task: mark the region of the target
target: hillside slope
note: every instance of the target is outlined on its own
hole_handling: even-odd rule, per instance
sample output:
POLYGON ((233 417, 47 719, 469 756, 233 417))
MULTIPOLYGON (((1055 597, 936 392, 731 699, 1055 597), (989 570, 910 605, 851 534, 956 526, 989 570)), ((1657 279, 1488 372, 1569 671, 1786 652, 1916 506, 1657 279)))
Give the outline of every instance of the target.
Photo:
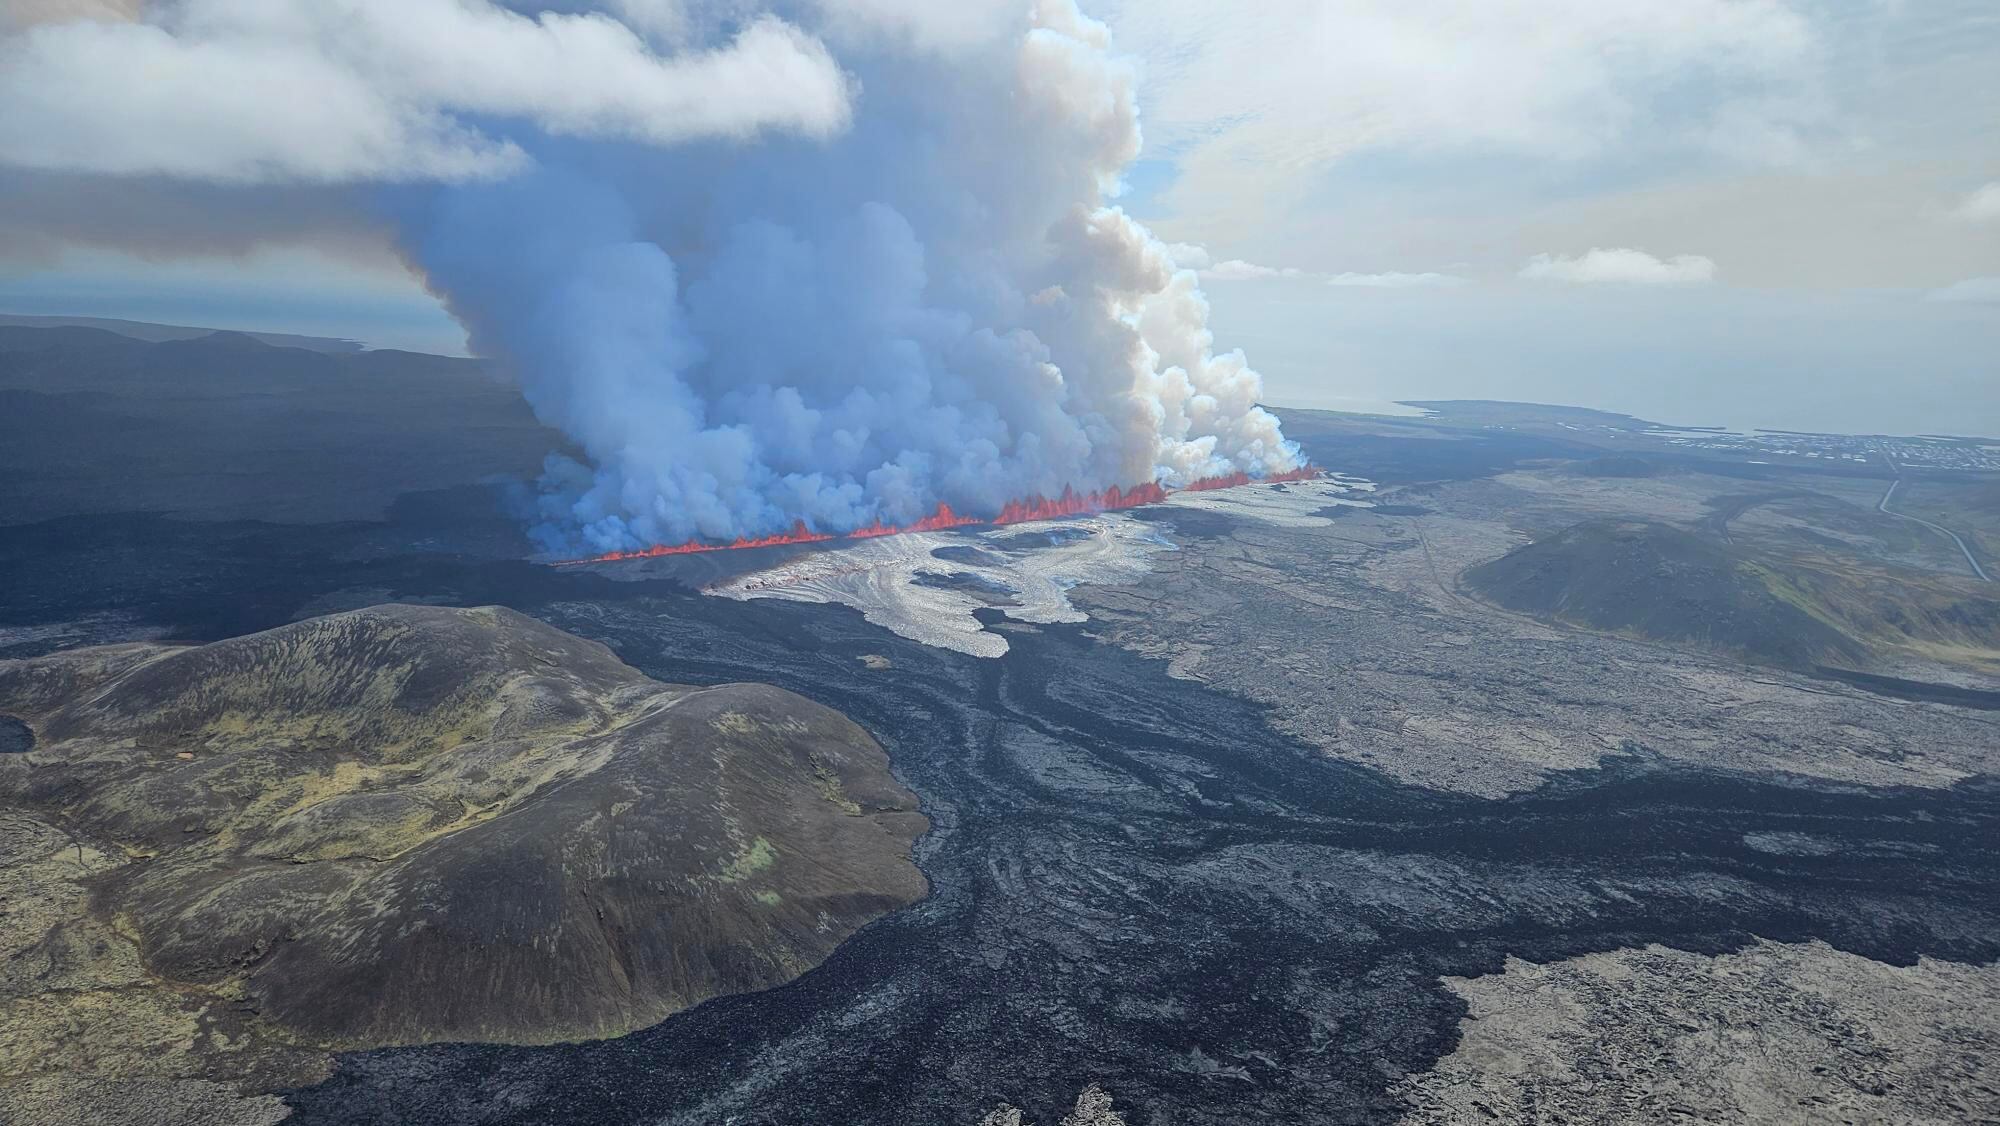
MULTIPOLYGON (((0 757, 0 811, 56 827, 108 862, 91 874, 88 916, 51 914, 43 933, 7 935, 9 947, 54 950, 41 982, 89 974, 89 946, 63 937, 111 928, 135 941, 148 973, 177 989, 246 1004, 305 1042, 340 1047, 455 1040, 542 1042, 622 1034, 715 995, 773 986, 813 967, 862 924, 925 893, 908 848, 926 824, 870 736, 840 714, 768 685, 677 687, 650 681, 603 648, 507 610, 388 606, 318 619, 202 647, 128 645, 0 664, 0 709, 33 729, 33 749, 0 757)), ((6 983, 18 997, 34 992, 34 978, 6 983)))
POLYGON ((1503 607, 1577 625, 1724 650, 1752 660, 1797 668, 1856 661, 1865 656, 1862 648, 1835 625, 1809 611, 1772 572, 1736 557, 1723 545, 1667 524, 1637 521, 1601 520, 1582 523, 1465 571, 1466 584, 1503 607))

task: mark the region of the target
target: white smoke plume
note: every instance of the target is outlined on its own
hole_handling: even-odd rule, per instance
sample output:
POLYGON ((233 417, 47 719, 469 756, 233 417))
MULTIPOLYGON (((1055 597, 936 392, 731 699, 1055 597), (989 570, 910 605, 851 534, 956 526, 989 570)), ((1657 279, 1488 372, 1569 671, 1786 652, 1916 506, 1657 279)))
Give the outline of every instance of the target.
POLYGON ((1114 54, 1107 29, 1065 0, 959 0, 780 0, 759 11, 739 0, 618 0, 537 13, 479 0, 346 0, 342 20, 303 0, 170 0, 133 23, 39 24, 0 42, 15 64, 58 83, 25 102, 38 112, 0 129, 0 162, 97 173, 144 172, 227 182, 377 183, 369 207, 394 225, 403 253, 467 328, 475 348, 510 370, 541 417, 571 436, 587 460, 552 459, 543 486, 540 535, 553 552, 599 551, 780 533, 801 522, 824 533, 916 521, 942 504, 978 516, 1024 496, 1295 469, 1300 455, 1258 403, 1262 383, 1239 352, 1217 353, 1196 276, 1115 203, 1123 171, 1141 150, 1133 70, 1114 54), (125 148, 155 154, 132 168, 77 139, 119 127, 91 83, 87 58, 105 41, 134 58, 152 50, 202 112, 245 123, 208 146, 125 148), (227 78, 243 44, 312 62, 304 69, 379 117, 350 159, 330 160, 287 130, 286 102, 236 105, 224 86, 202 86, 204 66, 227 78))
POLYGON ((1294 468, 1298 455, 1258 402, 1262 384, 1240 353, 1216 354, 1195 275, 1175 269, 1166 248, 1105 198, 1140 147, 1132 72, 1110 55, 1108 33, 1065 2, 1043 2, 1027 24, 980 41, 856 37, 842 60, 858 74, 854 126, 828 143, 777 142, 592 161, 588 180, 554 172, 493 187, 450 188, 410 227, 425 237, 412 251, 483 345, 514 361, 531 403, 581 444, 591 465, 554 465, 543 511, 554 547, 605 550, 776 533, 802 522, 821 532, 916 521, 942 504, 981 515, 1028 495, 1294 468))

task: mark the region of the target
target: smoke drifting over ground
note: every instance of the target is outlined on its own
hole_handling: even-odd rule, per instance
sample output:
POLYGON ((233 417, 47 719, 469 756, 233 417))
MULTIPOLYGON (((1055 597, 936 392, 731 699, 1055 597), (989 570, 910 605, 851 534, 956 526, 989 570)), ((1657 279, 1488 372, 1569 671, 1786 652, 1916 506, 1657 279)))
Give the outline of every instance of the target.
MULTIPOLYGON (((911 0, 818 0, 764 12, 623 0, 602 11, 527 16, 488 4, 358 2, 356 20, 330 21, 305 4, 185 0, 138 24, 96 23, 86 30, 132 56, 229 60, 231 48, 261 35, 377 97, 387 142, 344 163, 257 147, 279 124, 259 115, 224 151, 133 170, 221 180, 400 182, 381 191, 401 249, 468 328, 476 350, 504 362, 541 416, 573 437, 588 462, 551 459, 539 503, 543 539, 553 551, 597 551, 781 533, 800 523, 824 533, 916 522, 942 505, 984 516, 1021 497, 1293 469, 1299 456, 1258 402, 1262 383, 1237 352, 1216 353, 1194 273, 1177 270, 1165 246, 1110 202, 1140 143, 1132 72, 1113 54, 1107 31, 1064 0, 936 6, 911 0), (375 75, 371 42, 399 45, 392 82, 375 75), (437 138, 478 160, 440 161, 437 138), (432 68, 407 44, 437 40, 432 68)), ((58 86, 36 94, 69 141, 43 143, 33 122, 0 132, 0 160, 38 167, 121 174, 66 155, 97 120, 58 86)), ((0 46, 30 63, 80 49, 78 24, 37 25, 0 46)))

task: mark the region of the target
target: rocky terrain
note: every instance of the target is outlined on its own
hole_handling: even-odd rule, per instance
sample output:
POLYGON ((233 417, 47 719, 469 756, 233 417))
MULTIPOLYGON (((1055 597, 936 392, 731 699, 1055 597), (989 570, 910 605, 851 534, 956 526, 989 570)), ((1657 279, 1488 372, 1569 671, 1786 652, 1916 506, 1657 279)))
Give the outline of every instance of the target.
POLYGON ((624 1034, 714 995, 771 987, 809 969, 864 923, 924 894, 908 848, 925 824, 871 737, 838 713, 767 685, 680 687, 650 681, 605 650, 508 610, 378 606, 195 648, 135 643, 0 664, 0 708, 32 733, 32 749, 0 758, 0 843, 5 849, 4 979, 0 979, 0 1103, 31 1120, 102 1083, 159 1078, 178 1099, 220 1083, 256 1092, 307 1080, 324 1067, 324 1049, 449 1040, 540 1043, 624 1034))
MULTIPOLYGON (((1665 643, 1545 621, 1483 600, 1459 576, 1530 543, 1518 523, 1555 531, 1607 515, 1619 493, 1555 493, 1547 482, 1567 475, 1560 470, 1387 491, 1381 510, 1346 509, 1312 527, 1240 516, 1182 530, 1170 513, 1160 523, 1185 549, 1154 556, 1154 571, 1141 583, 1079 588, 1070 595, 1095 637, 1168 662, 1173 674, 1267 703, 1271 722, 1331 756, 1428 787, 1494 796, 1534 789, 1567 772, 1618 760, 1884 785, 1948 786, 2000 765, 2000 728, 1991 712, 1890 698, 1801 672, 1755 667, 1701 645, 1665 643), (1391 515, 1388 505, 1422 509, 1423 515, 1391 515)), ((1625 512, 1675 513, 1697 522, 1708 512, 1701 478, 1615 480, 1625 512)))
MULTIPOLYGON (((1061 1126, 1125 1126, 1125 1118, 1114 1109, 1114 1101, 1108 1093, 1092 1085, 1081 1093, 1074 1108, 1061 1119, 1061 1126)), ((1033 1126, 1026 1122, 1020 1109, 1003 1104, 986 1115, 978 1126, 1033 1126)))
POLYGON ((1060 1122, 1090 1083, 1112 1093, 1128 1123, 1392 1122, 1410 1108, 1398 1084, 1455 1050, 1466 1003, 1445 982, 1503 972, 1509 956, 1539 964, 1659 943, 1711 957, 1764 938, 1823 942, 1875 961, 1988 963, 1997 953, 1995 796, 1978 782, 1928 787, 1825 785, 1790 775, 1621 756, 1500 800, 1404 783, 1273 731, 1267 710, 1096 638, 1101 622, 1036 626, 982 616, 1009 629, 1007 655, 984 659, 898 637, 837 606, 703 597, 644 582, 588 584, 566 572, 519 594, 564 629, 601 639, 659 679, 739 678, 753 668, 787 686, 806 687, 877 733, 933 817, 917 848, 932 894, 855 935, 817 969, 783 990, 718 999, 619 1040, 543 1047, 435 1045, 345 1056, 327 1084, 286 1094, 301 1123, 540 1123, 882 1121, 964 1126, 1002 1102, 1036 1123, 1060 1122))
MULTIPOLYGON (((1115 1121, 1147 1126, 1490 1118, 1484 1107, 1572 1106, 1605 1121, 1655 1121, 1684 1105, 1721 1118, 1815 1121, 1820 1107, 1897 1122, 1940 1111, 1902 1086, 1960 1099, 1966 1120, 2000 1117, 1980 1040, 2000 938, 2000 819, 1985 591, 1926 529, 1874 512, 1886 483, 1861 471, 1801 475, 1659 455, 1627 421, 1570 410, 1528 435, 1522 408, 1488 408, 1475 422, 1296 419, 1319 463, 1372 479, 1218 493, 1093 521, 945 537, 906 553, 722 552, 625 570, 541 567, 506 549, 488 495, 453 489, 398 496, 378 522, 183 521, 154 513, 71 515, 13 524, 0 540, 0 648, 34 667, 80 669, 170 706, 92 712, 118 693, 52 694, 0 728, 7 927, 0 1116, 39 1123, 195 1123, 767 1126, 809 1122, 1115 1121), (931 821, 910 850, 928 894, 861 927, 784 985, 716 996, 617 1037, 558 1042, 526 1033, 342 1051, 281 993, 325 973, 354 983, 332 1014, 368 1028, 383 988, 338 953, 430 966, 422 936, 497 949, 525 974, 570 972, 507 944, 559 912, 565 937, 619 939, 617 902, 658 926, 709 908, 737 921, 810 895, 787 865, 818 856, 776 830, 676 802, 677 759, 624 745, 619 734, 747 691, 836 708, 878 740, 931 821), (1590 521, 1667 525, 1776 566, 1869 649, 1851 680, 1507 609, 1460 580, 1466 570, 1590 521), (388 603, 508 607, 584 642, 490 643, 476 613, 447 667, 513 701, 537 683, 603 721, 523 705, 536 755, 398 671, 355 706, 389 727, 302 724, 289 698, 245 695, 231 646, 311 633, 310 618, 388 603), (125 907, 177 886, 249 919, 333 923, 348 945, 217 929, 248 962, 191 961, 181 917, 146 927, 125 907), (431 926, 389 872, 483 879, 463 931, 431 926), (706 851, 623 832, 634 791, 721 837, 706 851), (474 754, 522 804, 444 803, 436 784, 483 785, 451 765, 474 754), (323 895, 243 900, 241 878, 283 888, 294 870, 360 874, 323 895), (147 670, 192 660, 237 688, 177 695, 147 670), (782 566, 814 599, 710 596, 782 566), (307 781, 364 833, 344 838, 306 814, 307 781), (557 864, 587 874, 588 905, 543 893, 557 864), (1673 1021, 1727 1028, 1736 1070, 1673 1021), (1507 1058, 1583 1061, 1544 1088, 1507 1058), (342 914, 365 902, 410 925, 390 935, 342 914), (60 715, 106 720, 107 739, 51 728, 60 715), (394 754, 339 765, 356 731, 394 754), (1637 452, 1657 473, 1586 463, 1637 452), (1607 1102, 1605 1075, 1652 1102, 1607 1102), (406 689, 430 720, 396 719, 406 689), (53 761, 43 792, 17 784, 53 761), (1793 1080, 1754 1078, 1766 1058, 1793 1080)), ((317 686, 411 664, 384 640, 317 686)), ((809 799, 884 833, 908 811, 855 818, 807 772, 809 799)), ((241 667, 299 668, 278 645, 241 667)), ((219 508, 290 489, 275 477, 219 508)), ((644 965, 608 942, 599 964, 644 965)))
POLYGON ((1448 982, 1469 1004, 1458 1049, 1402 1089, 1413 1105, 1402 1121, 1407 1125, 1482 1122, 1933 1123, 1987 1122, 2000 1106, 2000 967, 1922 961, 1912 966, 1891 966, 1819 945, 1760 942, 1737 953, 1711 957, 1656 946, 1590 955, 1540 966, 1511 959, 1503 973, 1448 982))

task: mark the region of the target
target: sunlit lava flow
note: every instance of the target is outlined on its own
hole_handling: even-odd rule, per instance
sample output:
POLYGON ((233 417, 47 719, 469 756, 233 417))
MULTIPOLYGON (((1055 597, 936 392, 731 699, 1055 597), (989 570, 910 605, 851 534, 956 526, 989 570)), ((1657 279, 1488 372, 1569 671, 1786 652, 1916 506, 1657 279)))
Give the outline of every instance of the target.
POLYGON ((1128 509, 1163 502, 1173 491, 1201 492, 1259 483, 1270 484, 1314 479, 1321 475, 1318 469, 1308 466, 1258 479, 1241 472, 1200 480, 1176 491, 1151 481, 1125 490, 1115 485, 1101 491, 1080 492, 1067 488, 1055 499, 1036 496, 1008 502, 994 518, 982 518, 961 514, 942 502, 933 514, 906 525, 873 524, 842 535, 816 532, 800 522, 788 532, 721 543, 692 542, 611 552, 581 559, 557 561, 557 567, 755 548, 794 545, 983 526, 1000 526, 1128 509))

